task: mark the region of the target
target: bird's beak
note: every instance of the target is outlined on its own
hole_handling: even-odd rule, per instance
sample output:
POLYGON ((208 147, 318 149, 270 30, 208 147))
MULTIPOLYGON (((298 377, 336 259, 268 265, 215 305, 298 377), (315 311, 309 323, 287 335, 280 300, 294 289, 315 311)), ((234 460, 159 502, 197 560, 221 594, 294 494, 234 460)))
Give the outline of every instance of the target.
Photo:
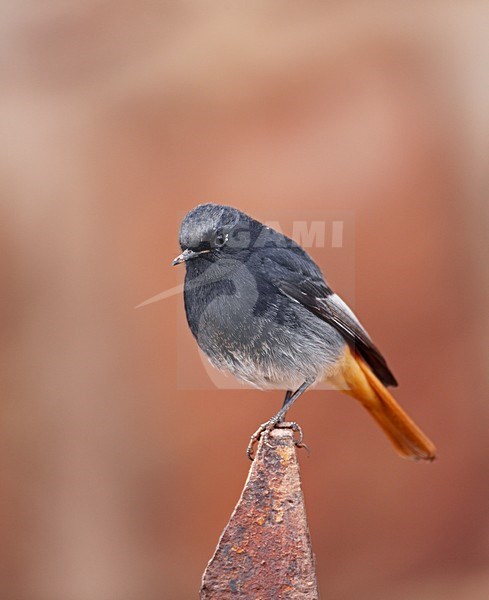
POLYGON ((196 252, 187 248, 184 252, 175 258, 172 263, 172 266, 174 266, 195 258, 201 254, 209 252, 209 250, 205 250, 200 252, 196 252))

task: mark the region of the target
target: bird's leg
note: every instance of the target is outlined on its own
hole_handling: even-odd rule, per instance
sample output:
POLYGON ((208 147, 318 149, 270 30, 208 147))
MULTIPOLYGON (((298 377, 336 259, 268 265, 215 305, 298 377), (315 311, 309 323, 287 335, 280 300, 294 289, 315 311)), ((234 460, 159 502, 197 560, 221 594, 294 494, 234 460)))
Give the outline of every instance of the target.
POLYGON ((284 401, 282 407, 282 408, 286 406, 290 399, 293 393, 293 391, 291 390, 287 390, 285 396, 284 401))
POLYGON ((297 447, 306 447, 302 442, 303 437, 301 428, 296 422, 285 422, 284 418, 287 412, 293 404, 304 392, 312 383, 306 380, 293 394, 289 389, 286 393, 285 399, 282 408, 268 421, 260 426, 257 430, 251 437, 247 450, 248 457, 253 461, 253 448, 255 443, 259 440, 262 435, 264 436, 264 443, 270 445, 268 441, 271 432, 275 427, 284 428, 289 428, 298 433, 298 438, 294 442, 297 447))
POLYGON ((282 408, 278 412, 277 414, 268 421, 268 423, 273 423, 275 424, 282 421, 286 414, 293 404, 306 390, 312 383, 306 380, 293 394, 290 390, 287 391, 282 408))

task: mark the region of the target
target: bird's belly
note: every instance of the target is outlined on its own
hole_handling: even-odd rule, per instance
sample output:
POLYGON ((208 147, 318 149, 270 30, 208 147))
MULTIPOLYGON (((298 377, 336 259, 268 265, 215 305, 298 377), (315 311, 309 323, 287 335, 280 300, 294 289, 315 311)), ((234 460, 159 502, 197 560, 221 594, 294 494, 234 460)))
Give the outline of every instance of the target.
POLYGON ((196 336, 198 343, 213 365, 219 369, 229 372, 241 380, 263 389, 296 389, 306 381, 313 382, 324 379, 327 373, 335 370, 335 366, 342 357, 345 343, 340 334, 332 327, 315 316, 302 306, 293 304, 287 305, 287 315, 278 314, 269 308, 264 314, 258 314, 254 311, 238 310, 243 307, 239 304, 235 307, 229 300, 219 306, 209 307, 207 314, 202 315, 198 332, 196 336))

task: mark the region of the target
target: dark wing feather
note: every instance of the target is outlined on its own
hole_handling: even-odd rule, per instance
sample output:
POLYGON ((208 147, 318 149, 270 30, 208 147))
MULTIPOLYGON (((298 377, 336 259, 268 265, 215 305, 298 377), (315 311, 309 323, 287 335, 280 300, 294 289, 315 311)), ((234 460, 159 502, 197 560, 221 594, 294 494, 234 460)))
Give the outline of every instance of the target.
POLYGON ((360 354, 383 384, 387 386, 397 386, 397 382, 381 353, 373 343, 367 333, 342 301, 325 286, 323 287, 318 283, 305 280, 299 284, 281 280, 275 284, 285 294, 303 305, 316 315, 336 328, 350 345, 360 354))
POLYGON ((264 248, 252 253, 250 257, 252 272, 258 273, 264 280, 270 283, 283 294, 298 302, 320 318, 336 328, 342 335, 350 346, 354 348, 370 367, 374 373, 384 385, 397 386, 397 381, 387 365, 385 360, 363 327, 349 308, 327 285, 319 268, 306 252, 298 245, 288 238, 284 238, 287 247, 277 248, 264 248))

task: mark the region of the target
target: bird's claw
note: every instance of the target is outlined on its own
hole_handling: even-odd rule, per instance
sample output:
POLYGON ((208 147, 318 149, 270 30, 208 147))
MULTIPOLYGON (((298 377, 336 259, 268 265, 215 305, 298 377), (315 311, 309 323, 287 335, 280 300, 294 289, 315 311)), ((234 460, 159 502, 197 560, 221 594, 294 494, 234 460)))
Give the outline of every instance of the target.
MULTIPOLYGON (((250 460, 254 459, 253 451, 255 443, 257 443, 260 438, 267 430, 267 428, 270 424, 268 421, 267 423, 261 424, 259 428, 253 433, 250 439, 247 449, 247 455, 250 460)), ((270 446, 270 444, 268 443, 269 431, 267 435, 263 442, 270 446)), ((274 424, 272 427, 273 428, 274 424)))
POLYGON ((272 446, 269 441, 271 431, 275 428, 286 428, 291 430, 298 435, 294 440, 294 445, 299 448, 305 448, 309 454, 310 451, 307 445, 303 443, 303 433, 301 427, 295 422, 286 422, 282 421, 278 422, 273 419, 261 425, 253 434, 250 439, 247 449, 247 454, 250 460, 254 460, 254 455, 253 451, 255 443, 257 443, 260 438, 263 437, 263 443, 272 449, 272 446))
POLYGON ((303 443, 303 433, 301 427, 295 422, 280 422, 275 426, 278 428, 287 428, 292 429, 293 433, 297 433, 297 437, 294 440, 294 445, 298 448, 305 448, 309 455, 311 451, 307 445, 303 443))

